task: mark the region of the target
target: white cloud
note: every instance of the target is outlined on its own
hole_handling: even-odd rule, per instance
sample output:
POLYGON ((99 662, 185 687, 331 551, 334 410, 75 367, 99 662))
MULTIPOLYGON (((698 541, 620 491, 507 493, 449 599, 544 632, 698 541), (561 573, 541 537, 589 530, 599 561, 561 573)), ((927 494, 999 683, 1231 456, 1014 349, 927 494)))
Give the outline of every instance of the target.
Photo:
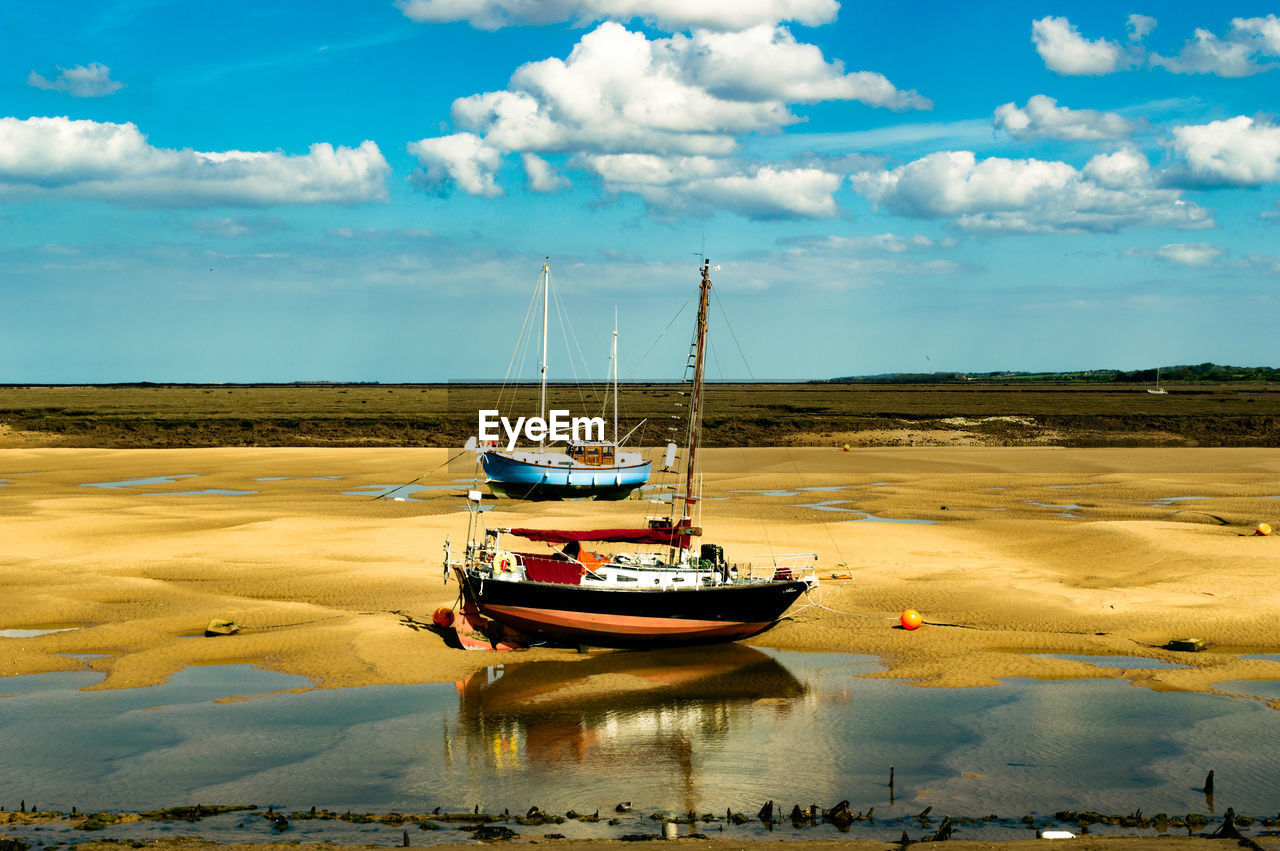
POLYGON ((969 151, 938 152, 891 170, 856 173, 850 178, 855 190, 898 215, 919 218, 952 218, 962 230, 995 233, 1086 232, 1113 232, 1133 226, 1209 227, 1213 223, 1208 211, 1182 199, 1176 190, 1154 188, 1146 159, 1136 152, 1096 157, 1081 171, 1064 162, 991 157, 980 161, 969 151), (1132 182, 1120 186, 1119 176, 1127 172, 1132 182))
POLYGON ((131 204, 197 207, 222 205, 257 206, 303 203, 357 203, 386 199, 385 179, 390 170, 375 143, 367 140, 355 149, 318 142, 304 155, 287 155, 279 152, 201 151, 153 148, 133 123, 119 124, 55 117, 22 119, 0 117, 0 196, 25 197, 49 194, 131 204))
POLYGON ((198 219, 192 223, 192 230, 201 235, 230 239, 276 232, 287 227, 283 220, 276 218, 223 217, 198 219))
POLYGON ((1224 249, 1207 243, 1181 243, 1177 244, 1167 244, 1154 251, 1155 256, 1173 264, 1196 268, 1211 266, 1224 253, 1224 249))
POLYGON ((415 182, 437 191, 447 191, 455 185, 469 194, 495 198, 504 194, 496 182, 495 173, 501 163, 502 151, 486 144, 478 135, 464 132, 442 137, 431 138, 409 143, 406 150, 418 158, 423 170, 414 175, 415 182))
POLYGON ((836 216, 837 208, 833 196, 843 181, 843 176, 812 168, 779 168, 764 165, 751 173, 729 175, 692 182, 681 187, 683 206, 703 205, 711 209, 725 209, 752 219, 807 218, 829 217, 836 216))
POLYGON ((726 31, 747 29, 758 25, 792 21, 808 26, 818 26, 834 21, 839 8, 838 0, 396 0, 396 7, 415 22, 442 22, 465 21, 480 29, 497 29, 508 26, 565 23, 584 26, 603 20, 626 22, 636 19, 648 21, 670 32, 698 28, 726 31))
POLYGON ((596 174, 615 189, 638 186, 664 186, 702 179, 724 176, 729 166, 728 161, 705 156, 663 156, 651 154, 600 154, 596 155, 582 155, 575 160, 576 164, 596 174))
POLYGON ((1259 122, 1248 116, 1236 117, 1203 125, 1187 125, 1173 128, 1173 149, 1185 159, 1185 179, 1192 184, 1212 186, 1256 186, 1280 180, 1280 127, 1259 122))
POLYGON ((872 72, 844 73, 842 61, 827 62, 817 45, 798 43, 785 27, 762 25, 747 30, 725 33, 699 31, 687 38, 678 35, 672 41, 673 58, 683 69, 688 79, 718 96, 730 99, 754 101, 773 99, 796 103, 813 103, 832 100, 851 100, 896 110, 932 108, 932 102, 913 91, 901 92, 883 75, 872 72))
POLYGON ((1032 22, 1032 41, 1048 69, 1062 75, 1103 75, 1112 73, 1119 69, 1124 55, 1123 49, 1116 43, 1101 38, 1093 40, 1083 38, 1067 18, 1049 16, 1032 22))
POLYGON ((527 183, 531 190, 548 194, 570 186, 570 180, 557 172, 552 165, 542 158, 530 153, 526 153, 521 156, 525 171, 527 183))
POLYGON ((897 279, 917 283, 921 277, 955 274, 961 270, 961 264, 947 257, 945 252, 957 245, 954 239, 935 240, 921 234, 903 235, 885 233, 867 236, 802 236, 782 240, 785 251, 753 258, 750 269, 764 269, 769 279, 780 281, 805 281, 807 285, 827 289, 837 289, 852 286, 873 286, 897 279))
POLYGON ((1176 56, 1164 57, 1153 53, 1150 58, 1151 65, 1179 74, 1211 74, 1224 77, 1239 77, 1248 76, 1280 67, 1279 63, 1262 61, 1269 57, 1280 57, 1280 20, 1273 13, 1261 18, 1233 18, 1226 37, 1219 37, 1209 30, 1197 28, 1192 39, 1187 42, 1176 56))
POLYGON ((1118 151, 1096 155, 1089 160, 1082 172, 1085 177, 1102 187, 1117 190, 1151 184, 1151 178, 1149 162, 1141 152, 1131 148, 1123 148, 1118 151))
MULTIPOLYGON (((914 92, 900 91, 881 75, 869 72, 846 73, 839 61, 827 61, 816 46, 799 43, 784 27, 765 25, 727 34, 702 30, 654 40, 616 23, 605 23, 583 36, 565 61, 554 57, 520 66, 512 76, 507 89, 457 99, 452 106, 452 119, 464 132, 409 145, 424 167, 414 178, 429 189, 451 183, 474 195, 499 195, 496 174, 506 154, 576 154, 569 164, 602 176, 610 192, 639 191, 652 208, 671 211, 706 207, 712 198, 750 217, 833 215, 830 183, 840 184, 827 168, 792 165, 748 165, 736 161, 740 135, 775 133, 799 120, 787 104, 849 99, 896 109, 924 108, 932 104, 914 92), (673 181, 711 180, 697 185, 703 199, 694 203, 691 186, 672 186, 673 181), (758 195, 769 190, 780 194, 771 204, 758 195), (622 173, 634 171, 647 176, 637 179, 622 173)), ((531 188, 547 191, 556 187, 540 181, 539 161, 525 160, 531 188)))
POLYGON ((842 175, 816 168, 744 167, 727 160, 701 156, 671 157, 648 154, 614 154, 610 155, 582 155, 577 164, 601 177, 607 190, 614 193, 632 193, 641 197, 658 215, 673 216, 705 213, 718 209, 730 211, 751 219, 818 218, 835 216, 838 210, 833 197, 843 180, 842 175))
POLYGON ((1132 135, 1134 129, 1133 124, 1118 114, 1089 110, 1075 110, 1058 106, 1054 98, 1039 94, 1031 97, 1024 108, 1018 108, 1014 102, 1001 105, 994 112, 993 125, 996 129, 1005 131, 1015 138, 1030 139, 1042 137, 1078 141, 1090 141, 1124 139, 1132 135))
POLYGON ((110 68, 103 64, 95 62, 85 66, 75 66, 71 68, 58 67, 59 72, 52 81, 33 70, 28 74, 27 85, 40 89, 66 92, 74 97, 102 97, 110 95, 122 88, 124 84, 110 79, 110 68))
POLYGON ((958 243, 952 238, 936 240, 921 234, 914 234, 908 237, 886 232, 867 236, 842 237, 838 236, 789 238, 782 240, 782 244, 815 247, 822 247, 828 250, 852 253, 866 253, 874 251, 896 254, 904 254, 909 252, 943 248, 953 248, 958 243))
POLYGON ((1132 42, 1139 42, 1157 26, 1157 19, 1144 15, 1135 13, 1128 16, 1127 23, 1127 28, 1129 31, 1129 40, 1132 42))

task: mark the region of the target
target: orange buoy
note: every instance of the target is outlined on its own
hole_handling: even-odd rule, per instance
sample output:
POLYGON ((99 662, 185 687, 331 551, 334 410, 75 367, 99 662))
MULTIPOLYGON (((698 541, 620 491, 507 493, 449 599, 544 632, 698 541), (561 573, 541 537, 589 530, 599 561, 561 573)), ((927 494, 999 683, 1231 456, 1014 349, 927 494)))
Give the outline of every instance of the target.
POLYGON ((1258 536, 1268 536, 1272 534, 1272 529, 1270 525, 1264 522, 1257 524, 1254 534, 1258 536))
POLYGON ((433 615, 433 623, 443 628, 448 628, 452 626, 454 622, 454 614, 451 608, 442 606, 435 611, 433 615))
POLYGON ((847 443, 842 446, 842 451, 847 452, 851 451, 851 446, 847 443))
POLYGON ((905 609, 900 616, 900 622, 903 628, 910 630, 915 630, 923 623, 923 619, 919 612, 913 609, 905 609))

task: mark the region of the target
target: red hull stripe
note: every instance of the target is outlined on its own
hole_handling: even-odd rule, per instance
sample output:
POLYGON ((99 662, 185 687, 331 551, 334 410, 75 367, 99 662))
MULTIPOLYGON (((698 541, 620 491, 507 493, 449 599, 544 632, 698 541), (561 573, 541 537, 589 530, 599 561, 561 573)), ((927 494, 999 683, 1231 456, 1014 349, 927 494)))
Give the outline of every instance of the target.
POLYGON ((567 634, 611 635, 626 638, 679 639, 725 637, 746 637, 757 634, 770 626, 769 622, 734 622, 602 614, 512 606, 485 605, 485 613, 515 627, 567 634))

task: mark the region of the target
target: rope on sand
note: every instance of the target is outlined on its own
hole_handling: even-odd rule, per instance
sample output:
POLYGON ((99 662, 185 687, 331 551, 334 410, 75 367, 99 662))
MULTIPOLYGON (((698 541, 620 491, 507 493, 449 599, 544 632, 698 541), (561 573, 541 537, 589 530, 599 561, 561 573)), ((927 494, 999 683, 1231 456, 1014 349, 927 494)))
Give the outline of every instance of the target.
POLYGON ((831 608, 813 599, 811 589, 805 591, 805 597, 808 602, 803 606, 796 610, 797 614, 807 608, 812 607, 817 608, 837 614, 853 617, 857 617, 875 620, 897 620, 893 617, 877 616, 863 613, 849 612, 839 610, 831 608))
MULTIPOLYGON (((810 591, 806 590, 805 595, 808 603, 795 611, 799 612, 810 607, 814 607, 837 614, 873 620, 882 620, 894 622, 899 621, 899 616, 878 616, 869 614, 837 610, 824 605, 810 597, 810 591)), ((982 627, 960 624, 929 621, 922 621, 923 624, 964 629, 982 629, 982 627)))

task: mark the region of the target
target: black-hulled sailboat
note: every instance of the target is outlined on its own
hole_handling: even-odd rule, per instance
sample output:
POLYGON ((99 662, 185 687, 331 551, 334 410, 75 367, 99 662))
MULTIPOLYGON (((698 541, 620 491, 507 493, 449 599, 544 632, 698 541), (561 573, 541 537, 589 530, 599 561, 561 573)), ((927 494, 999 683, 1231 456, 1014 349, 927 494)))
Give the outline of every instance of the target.
POLYGON ((703 534, 693 523, 696 454, 700 429, 711 266, 703 260, 697 320, 684 489, 679 501, 672 499, 672 516, 649 520, 645 528, 611 528, 586 531, 520 528, 483 528, 483 513, 471 511, 468 541, 461 560, 455 560, 448 540, 445 545, 445 568, 458 578, 466 614, 479 615, 527 637, 560 643, 610 647, 638 647, 711 643, 745 639, 771 628, 800 596, 817 583, 814 554, 762 557, 747 565, 726 563, 722 547, 704 542, 695 554, 692 539, 703 534), (599 554, 589 551, 584 544, 621 544, 652 546, 651 551, 599 554), (558 551, 540 553, 516 551, 513 538, 563 545, 558 551))

